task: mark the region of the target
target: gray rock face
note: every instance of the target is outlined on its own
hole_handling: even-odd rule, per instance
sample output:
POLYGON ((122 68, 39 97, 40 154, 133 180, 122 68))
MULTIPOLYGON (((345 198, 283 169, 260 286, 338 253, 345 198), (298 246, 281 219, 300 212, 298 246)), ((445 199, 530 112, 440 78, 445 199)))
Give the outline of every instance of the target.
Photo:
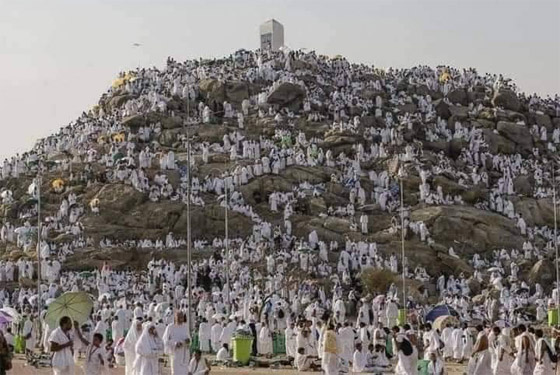
POLYGON ((451 91, 450 91, 447 96, 450 102, 456 104, 460 104, 464 106, 468 104, 468 99, 466 91, 462 89, 456 89, 451 91))
POLYGON ((430 225, 431 236, 439 243, 452 245, 456 241, 462 242, 462 248, 456 249, 462 254, 473 254, 481 249, 487 249, 497 246, 508 248, 517 246, 524 241, 513 221, 492 212, 478 210, 472 207, 462 206, 440 206, 422 208, 412 211, 411 216, 414 221, 423 221, 430 225))
POLYGON ((441 99, 439 100, 434 102, 434 107, 438 116, 442 118, 448 120, 451 115, 450 108, 449 110, 449 105, 442 100, 441 99))
POLYGON ((130 128, 134 128, 135 129, 145 125, 146 123, 144 116, 143 116, 139 114, 135 115, 129 116, 122 120, 122 125, 130 128))
POLYGON ((529 196, 533 193, 534 177, 532 176, 526 175, 522 175, 514 179, 514 189, 517 193, 525 196, 529 196))
POLYGON ((515 211, 523 216, 524 219, 529 226, 540 226, 547 225, 552 228, 554 224, 554 213, 552 199, 517 198, 519 199, 514 200, 515 211))
POLYGON ((552 283, 556 281, 555 271, 553 262, 548 261, 543 259, 534 264, 530 271, 528 275, 528 280, 532 283, 539 283, 543 286, 552 285, 552 283))
POLYGON ((120 107, 129 100, 130 100, 136 97, 136 96, 125 94, 121 94, 123 95, 117 95, 112 97, 107 104, 108 104, 109 108, 118 108, 120 107))
POLYGON ((224 83, 216 79, 209 78, 199 81, 199 89, 202 95, 206 97, 208 102, 222 104, 226 101, 239 108, 243 100, 248 99, 251 94, 254 94, 251 91, 259 92, 245 82, 240 82, 236 81, 224 83))
POLYGON ((514 142, 508 139, 501 135, 496 133, 490 129, 483 129, 484 138, 489 147, 489 151, 492 153, 515 154, 516 146, 514 142))
POLYGON ((298 85, 287 82, 282 83, 274 90, 267 96, 267 103, 284 107, 288 107, 292 109, 298 109, 302 107, 305 97, 305 93, 302 87, 298 85))
POLYGON ((495 92, 492 100, 492 104, 496 107, 500 107, 514 111, 519 111, 520 107, 520 103, 518 98, 516 94, 512 91, 508 89, 502 89, 496 92, 495 92))
POLYGON ((533 139, 529 129, 527 126, 503 121, 499 121, 497 125, 497 129, 500 135, 513 142, 516 146, 516 152, 519 152, 523 154, 528 154, 532 152, 533 144, 533 139))

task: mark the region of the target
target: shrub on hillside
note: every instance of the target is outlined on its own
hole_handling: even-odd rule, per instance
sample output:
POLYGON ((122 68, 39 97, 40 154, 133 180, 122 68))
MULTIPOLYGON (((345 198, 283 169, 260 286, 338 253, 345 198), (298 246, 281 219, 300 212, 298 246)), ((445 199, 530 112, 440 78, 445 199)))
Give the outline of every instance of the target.
POLYGON ((381 294, 385 294, 388 290, 392 283, 398 282, 398 275, 391 272, 391 271, 383 269, 366 269, 360 274, 361 283, 363 287, 365 292, 374 295, 381 294))

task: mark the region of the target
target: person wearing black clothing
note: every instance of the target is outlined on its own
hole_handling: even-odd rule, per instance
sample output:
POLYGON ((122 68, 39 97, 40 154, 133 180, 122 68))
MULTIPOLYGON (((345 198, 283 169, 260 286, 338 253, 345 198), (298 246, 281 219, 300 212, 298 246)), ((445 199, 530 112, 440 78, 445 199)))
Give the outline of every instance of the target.
POLYGON ((253 337, 252 348, 252 356, 256 356, 258 352, 257 351, 257 335, 256 326, 254 321, 252 321, 249 323, 249 327, 251 331, 253 337))

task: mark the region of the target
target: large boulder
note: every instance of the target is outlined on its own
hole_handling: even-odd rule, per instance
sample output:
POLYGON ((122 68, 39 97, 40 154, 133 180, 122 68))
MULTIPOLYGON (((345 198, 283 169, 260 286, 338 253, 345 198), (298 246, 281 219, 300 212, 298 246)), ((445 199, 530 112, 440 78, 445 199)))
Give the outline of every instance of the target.
POLYGON ((533 187, 535 182, 534 179, 533 175, 521 175, 517 177, 513 180, 514 186, 514 191, 518 194, 520 194, 526 196, 531 196, 533 193, 533 187))
POLYGON ((268 94, 267 99, 267 103, 273 105, 277 105, 280 107, 288 107, 293 110, 297 110, 301 108, 303 104, 303 100, 305 99, 305 92, 302 87, 296 84, 291 83, 287 82, 283 82, 276 87, 273 91, 268 94))
POLYGON ((315 184, 324 183, 330 180, 330 176, 326 170, 309 167, 299 166, 290 166, 281 172, 281 175, 284 177, 294 185, 298 185, 302 182, 306 181, 315 184))
POLYGON ((529 129, 527 126, 509 122, 499 121, 497 125, 498 133, 516 144, 516 151, 525 154, 532 152, 533 144, 533 139, 529 129))
POLYGON ((249 91, 249 87, 247 83, 241 82, 226 82, 225 92, 227 101, 236 104, 240 105, 244 99, 248 99, 250 95, 249 91))
POLYGON ((349 221, 345 219, 332 216, 330 216, 323 220, 322 219, 323 227, 331 231, 341 234, 343 234, 349 231, 349 221))
POLYGON ((217 103, 221 105, 226 99, 226 88, 224 84, 220 81, 216 79, 208 78, 200 81, 199 84, 199 89, 202 94, 206 97, 208 105, 209 104, 217 103))
POLYGON ((441 251, 438 255, 440 265, 450 270, 453 270, 454 273, 463 273, 467 275, 467 276, 473 273, 473 268, 463 259, 458 259, 442 252, 441 251))
POLYGON ((467 281, 467 284, 471 292, 471 293, 476 295, 480 293, 481 291, 481 285, 479 281, 475 278, 474 277, 470 277, 467 281))
POLYGON ((121 184, 106 184, 98 191, 94 198, 99 199, 100 210, 103 215, 104 210, 110 210, 125 213, 138 206, 146 200, 146 196, 129 185, 121 184))
POLYGON ((520 107, 520 102, 516 94, 512 90, 506 89, 502 89, 495 92, 492 100, 492 104, 496 107, 502 107, 502 108, 518 112, 520 107))
POLYGON ((454 126, 455 121, 462 121, 468 118, 469 112, 469 108, 465 106, 452 105, 448 107, 451 114, 450 121, 454 126))
POLYGON ((523 241, 515 222, 495 213, 466 206, 457 206, 430 206, 412 211, 411 218, 415 221, 424 221, 428 227, 432 236, 436 242, 447 247, 453 246, 456 252, 460 255, 489 251, 498 248, 517 248, 523 241), (457 248, 456 241, 461 242, 461 247, 457 248))
POLYGON ((414 113, 417 111, 417 107, 416 104, 412 103, 405 103, 407 104, 399 105, 398 107, 399 111, 403 113, 414 113))
POLYGON ((330 149, 336 157, 339 153, 343 152, 347 155, 351 155, 354 151, 353 146, 355 146, 356 142, 359 142, 359 138, 352 135, 346 135, 338 133, 326 136, 321 146, 325 149, 330 149))
MULTIPOLYGON (((224 208, 217 204, 211 204, 204 207, 193 207, 191 214, 191 228, 193 238, 203 238, 210 240, 217 236, 223 237, 225 232, 225 212, 224 208)), ((252 228, 252 222, 250 218, 237 212, 230 210, 228 213, 228 221, 229 231, 232 237, 237 236, 245 236, 250 235, 252 228)), ((187 209, 181 211, 179 216, 173 215, 171 219, 175 219, 172 229, 174 233, 186 233, 187 229, 187 209)))
POLYGON ((465 147, 468 147, 468 141, 467 141, 463 139, 452 139, 449 143, 449 150, 448 148, 449 155, 452 159, 456 159, 460 157, 465 147))
POLYGON ((167 116, 162 119, 161 123, 163 128, 166 129, 175 129, 179 128, 183 126, 183 120, 179 117, 169 116, 167 116))
POLYGON ((487 129, 491 129, 491 130, 495 129, 496 125, 496 123, 495 122, 479 118, 479 119, 476 120, 471 122, 472 127, 487 129))
POLYGON ((111 98, 108 102, 108 104, 109 108, 113 109, 118 108, 125 104, 128 101, 137 97, 133 95, 124 94, 122 95, 116 95, 111 98))
POLYGON ((554 214, 553 205, 551 199, 518 198, 513 200, 515 211, 516 212, 522 215, 528 226, 542 226, 547 225, 552 228, 554 224, 554 214))
POLYGON ((456 195, 461 195, 465 190, 465 188, 457 183, 457 182, 452 180, 448 178, 443 175, 439 175, 434 178, 433 183, 434 187, 441 186, 444 194, 449 194, 453 196, 456 195))
POLYGON ((270 175, 266 176, 263 176, 253 179, 247 184, 241 185, 239 189, 246 201, 253 205, 268 201, 270 194, 276 191, 291 191, 293 181, 290 181, 282 176, 270 175))
POLYGON ((135 115, 129 116, 122 119, 121 124, 126 127, 133 128, 131 129, 136 129, 140 127, 145 126, 146 122, 146 119, 141 114, 137 114, 135 115))
POLYGON ((536 124, 540 126, 544 126, 548 131, 552 131, 553 130, 553 126, 552 121, 549 115, 544 113, 531 113, 527 116, 529 117, 529 123, 532 124, 536 124))
POLYGON ((466 91, 463 89, 458 88, 451 91, 447 94, 447 97, 450 102, 454 104, 460 104, 464 106, 468 105, 468 99, 466 91))
POLYGON ((516 146, 514 142, 495 132, 490 129, 486 128, 482 130, 484 138, 488 146, 489 150, 492 154, 496 154, 500 153, 505 154, 514 154, 516 151, 516 146))
POLYGON ((177 135, 177 129, 173 130, 169 130, 165 129, 161 133, 158 139, 160 144, 160 145, 168 147, 173 147, 178 140, 177 135))
POLYGON ((531 269, 527 277, 531 284, 539 283, 543 286, 552 285, 554 281, 556 281, 554 266, 554 263, 548 260, 542 259, 535 263, 531 269))
POLYGON ((444 100, 440 99, 435 101, 434 102, 434 107, 437 115, 442 118, 447 120, 451 115, 450 108, 448 107, 450 107, 444 100))

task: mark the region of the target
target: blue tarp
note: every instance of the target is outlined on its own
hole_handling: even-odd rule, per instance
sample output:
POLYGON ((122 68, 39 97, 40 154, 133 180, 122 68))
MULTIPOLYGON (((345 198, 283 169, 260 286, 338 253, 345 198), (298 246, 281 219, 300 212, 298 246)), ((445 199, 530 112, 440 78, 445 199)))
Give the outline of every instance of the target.
POLYGON ((449 315, 458 317, 459 315, 456 310, 452 307, 444 304, 445 305, 438 305, 433 308, 425 315, 424 320, 427 322, 432 322, 437 318, 440 316, 449 315))

